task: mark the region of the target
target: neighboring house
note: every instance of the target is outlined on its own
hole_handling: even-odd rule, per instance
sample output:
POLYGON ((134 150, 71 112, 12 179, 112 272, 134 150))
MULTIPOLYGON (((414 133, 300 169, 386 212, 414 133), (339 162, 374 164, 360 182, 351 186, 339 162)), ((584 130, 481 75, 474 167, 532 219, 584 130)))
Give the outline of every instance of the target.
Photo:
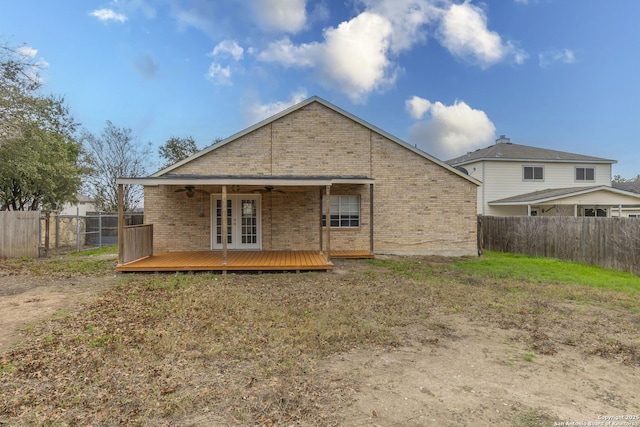
POLYGON ((146 178, 121 178, 119 184, 140 184, 144 186, 144 205, 145 223, 153 223, 153 252, 242 250, 261 251, 324 251, 330 244, 330 251, 363 251, 368 253, 468 255, 477 254, 476 227, 476 197, 479 181, 318 97, 313 97, 146 178))
POLYGON ((626 216, 635 215, 640 205, 640 194, 611 185, 611 167, 614 160, 511 143, 503 134, 492 146, 474 151, 448 161, 451 166, 464 169, 473 177, 483 182, 478 189, 478 214, 500 216, 542 215, 547 216, 626 216))
MULTIPOLYGON (((633 181, 631 182, 612 182, 612 187, 621 190, 638 194, 640 194, 640 181, 633 181)), ((622 212, 622 216, 632 217, 636 218, 640 218, 640 203, 634 206, 624 206, 622 212)))
POLYGON ((60 215, 87 216, 87 213, 96 211, 96 207, 93 200, 87 196, 80 194, 77 197, 77 203, 66 203, 63 207, 59 213, 60 215))

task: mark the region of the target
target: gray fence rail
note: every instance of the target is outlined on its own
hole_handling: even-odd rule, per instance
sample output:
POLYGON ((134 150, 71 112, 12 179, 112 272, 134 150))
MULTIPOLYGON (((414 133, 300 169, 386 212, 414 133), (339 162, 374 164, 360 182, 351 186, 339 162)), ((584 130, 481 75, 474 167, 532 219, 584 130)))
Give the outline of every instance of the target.
POLYGON ((595 265, 612 269, 640 274, 640 219, 634 218, 561 217, 504 217, 478 216, 478 229, 479 249, 524 254, 535 256, 549 257, 595 265))

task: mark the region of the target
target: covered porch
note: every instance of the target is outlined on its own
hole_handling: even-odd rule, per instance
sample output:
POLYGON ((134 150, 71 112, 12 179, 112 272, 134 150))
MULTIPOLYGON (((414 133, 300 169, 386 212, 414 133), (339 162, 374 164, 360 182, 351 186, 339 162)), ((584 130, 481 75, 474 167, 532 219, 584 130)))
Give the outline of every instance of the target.
MULTIPOLYGON (((122 220, 119 225, 119 254, 116 271, 288 271, 329 270, 333 268, 332 257, 359 258, 373 258, 373 180, 367 177, 343 176, 336 177, 248 176, 239 177, 174 175, 154 178, 124 178, 118 180, 120 194, 124 192, 124 185, 137 184, 145 186, 145 224, 127 227, 122 220), (356 227, 340 236, 361 236, 358 244, 344 244, 332 245, 332 229, 336 220, 329 203, 322 203, 331 197, 336 184, 345 191, 344 185, 361 189, 365 208, 359 207, 356 227), (174 205, 174 215, 167 220, 166 209, 159 216, 157 206, 174 205), (151 187, 155 193, 147 207, 147 187, 151 187), (198 214, 190 207, 195 199, 200 207, 198 214), (326 226, 330 217, 332 227, 326 226), (147 209, 154 212, 147 216, 147 209), (181 204, 177 210, 174 204, 181 204)), ((121 220, 125 212, 119 212, 121 220)))
POLYGON ((640 194, 617 189, 607 186, 592 186, 590 187, 579 187, 552 189, 538 191, 489 202, 490 206, 503 208, 508 214, 504 216, 550 216, 601 217, 628 216, 636 214, 640 205, 640 194))

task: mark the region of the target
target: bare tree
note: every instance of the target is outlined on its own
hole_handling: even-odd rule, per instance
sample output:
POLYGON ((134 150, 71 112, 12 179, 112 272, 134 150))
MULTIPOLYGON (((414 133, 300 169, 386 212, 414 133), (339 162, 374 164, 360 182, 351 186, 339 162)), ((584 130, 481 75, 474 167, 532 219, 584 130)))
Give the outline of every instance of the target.
MULTIPOLYGON (((126 177, 141 177, 146 175, 149 167, 148 160, 151 153, 150 144, 142 145, 132 134, 132 130, 128 128, 118 128, 111 121, 107 121, 105 128, 98 137, 85 130, 80 137, 84 147, 84 163, 89 171, 85 184, 87 194, 93 198, 101 209, 105 211, 116 211, 118 207, 118 188, 116 179, 126 177)), ((143 197, 142 187, 133 185, 124 185, 124 211, 131 211, 139 205, 143 197)))

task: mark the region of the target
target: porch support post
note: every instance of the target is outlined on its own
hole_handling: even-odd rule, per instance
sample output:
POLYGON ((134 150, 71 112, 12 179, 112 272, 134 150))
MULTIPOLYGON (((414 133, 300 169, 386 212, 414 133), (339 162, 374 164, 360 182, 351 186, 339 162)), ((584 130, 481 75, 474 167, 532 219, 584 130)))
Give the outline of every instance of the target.
POLYGON ((326 199, 326 257, 326 261, 328 265, 331 261, 330 256, 330 240, 331 218, 331 207, 330 190, 331 186, 327 185, 325 189, 326 199))
POLYGON ((619 204, 618 207, 618 215, 621 219, 622 215, 622 204, 619 204))
POLYGON ((227 265, 227 244, 228 236, 227 197, 227 186, 222 184, 222 197, 221 204, 222 222, 221 226, 222 248, 222 265, 225 266, 227 265))
POLYGON ((124 193, 123 184, 118 184, 118 264, 123 264, 124 256, 124 193))
POLYGON ((323 254, 323 231, 322 221, 323 199, 323 190, 321 186, 319 189, 319 254, 323 254))
POLYGON ((370 253, 373 254, 374 252, 374 193, 373 184, 370 182, 369 187, 370 196, 369 194, 370 202, 369 212, 370 214, 370 253))
POLYGON ((578 215, 578 205, 576 205, 578 204, 574 205, 574 217, 577 217, 578 215))
POLYGON ((527 216, 529 216, 530 218, 531 214, 531 205, 529 205, 531 204, 527 205, 527 216))

